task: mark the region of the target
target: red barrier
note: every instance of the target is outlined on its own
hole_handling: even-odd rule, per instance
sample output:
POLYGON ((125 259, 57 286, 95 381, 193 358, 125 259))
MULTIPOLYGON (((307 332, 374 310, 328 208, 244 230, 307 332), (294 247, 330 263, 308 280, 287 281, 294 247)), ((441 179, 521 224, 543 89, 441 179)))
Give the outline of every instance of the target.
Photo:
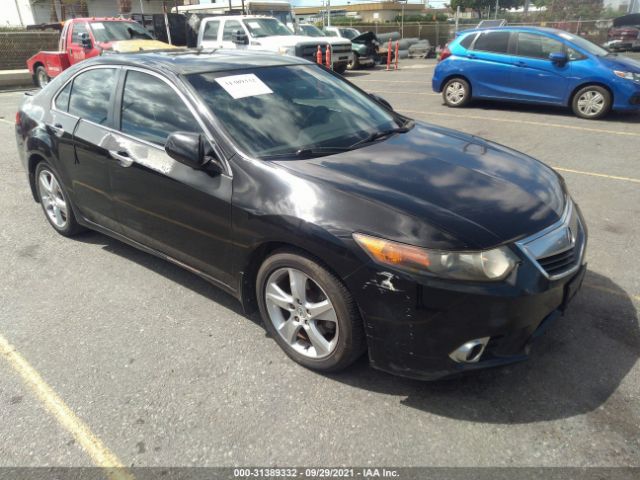
POLYGON ((386 70, 389 71, 390 69, 391 61, 392 43, 391 38, 389 38, 388 45, 387 61, 387 65, 386 70))
POLYGON ((318 64, 322 65, 322 53, 320 45, 318 45, 318 47, 316 55, 316 60, 318 64))
POLYGON ((398 68, 399 52, 399 41, 396 41, 395 56, 395 70, 399 69, 398 68))
POLYGON ((327 45, 326 50, 326 66, 327 68, 332 69, 331 54, 331 52, 330 45, 327 45))

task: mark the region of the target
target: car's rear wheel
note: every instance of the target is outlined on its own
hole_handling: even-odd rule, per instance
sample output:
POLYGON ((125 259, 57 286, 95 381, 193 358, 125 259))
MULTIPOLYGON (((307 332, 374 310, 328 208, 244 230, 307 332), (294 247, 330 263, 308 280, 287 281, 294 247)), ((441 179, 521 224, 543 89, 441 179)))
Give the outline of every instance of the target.
POLYGON ((64 191, 58 176, 52 167, 47 163, 43 161, 38 164, 35 171, 36 189, 38 197, 46 218, 53 228, 62 235, 67 236, 72 236, 84 230, 77 222, 70 204, 68 195, 64 191))
POLYGON ((596 85, 592 85, 583 88, 574 95, 572 102, 572 108, 577 117, 594 120, 604 117, 610 112, 612 104, 612 97, 608 90, 602 87, 596 85))
POLYGON ((465 79, 459 78, 454 78, 447 81, 443 89, 443 99, 446 105, 455 108, 465 107, 471 100, 471 88, 469 84, 465 79))
POLYGON ((293 250, 278 252, 266 259, 260 268, 257 276, 256 287, 260 311, 267 330, 285 352, 294 360, 304 366, 322 372, 338 371, 346 367, 359 357, 365 349, 364 332, 358 310, 350 293, 338 278, 309 256, 293 250))
POLYGON ((43 88, 48 84, 50 79, 48 75, 44 66, 38 66, 35 71, 35 76, 36 84, 39 88, 43 88))

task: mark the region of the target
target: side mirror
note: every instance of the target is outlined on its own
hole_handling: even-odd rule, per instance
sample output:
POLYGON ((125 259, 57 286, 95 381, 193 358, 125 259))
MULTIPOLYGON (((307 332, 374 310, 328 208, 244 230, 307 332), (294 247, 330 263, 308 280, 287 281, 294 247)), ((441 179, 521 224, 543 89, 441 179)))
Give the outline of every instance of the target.
POLYGON ((92 42, 88 34, 89 33, 80 33, 80 38, 82 46, 86 49, 91 49, 92 47, 92 42))
POLYGON ((178 162, 197 170, 204 170, 212 173, 219 174, 223 172, 223 167, 216 155, 209 146, 207 141, 203 139, 200 134, 188 132, 174 132, 168 136, 165 146, 165 151, 170 157, 178 162))
POLYGON ((569 60, 567 54, 563 52, 554 52, 549 55, 549 59, 552 63, 557 64, 562 66, 562 65, 566 64, 569 60))
POLYGON ((232 33, 232 39, 233 43, 240 45, 245 45, 249 43, 248 38, 248 37, 243 30, 237 30, 232 33))
POLYGON ((375 94, 371 93, 369 93, 369 95, 372 99, 385 108, 393 112, 393 108, 390 103, 383 98, 375 94))

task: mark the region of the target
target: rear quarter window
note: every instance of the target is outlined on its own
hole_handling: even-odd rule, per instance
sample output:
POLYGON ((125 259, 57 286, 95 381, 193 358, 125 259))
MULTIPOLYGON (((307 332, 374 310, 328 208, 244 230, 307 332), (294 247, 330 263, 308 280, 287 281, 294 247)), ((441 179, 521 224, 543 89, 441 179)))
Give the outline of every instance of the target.
POLYGON ((459 43, 463 48, 468 49, 470 48, 473 42, 473 41, 477 35, 476 33, 473 33, 465 35, 459 43))

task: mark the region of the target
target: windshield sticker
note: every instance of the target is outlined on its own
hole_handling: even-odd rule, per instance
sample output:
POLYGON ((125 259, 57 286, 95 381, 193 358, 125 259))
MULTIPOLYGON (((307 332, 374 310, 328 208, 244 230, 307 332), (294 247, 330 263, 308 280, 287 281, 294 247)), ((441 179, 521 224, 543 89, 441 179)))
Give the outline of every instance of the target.
POLYGON ((250 22, 247 22, 250 27, 256 29, 260 29, 260 24, 258 22, 252 21, 248 21, 250 22))
POLYGON ((244 74, 242 75, 236 75, 217 78, 216 81, 221 87, 235 99, 238 99, 248 97, 274 93, 271 89, 254 74, 244 74))
POLYGON ((94 30, 104 30, 105 28, 105 27, 103 23, 92 23, 91 26, 94 30))

